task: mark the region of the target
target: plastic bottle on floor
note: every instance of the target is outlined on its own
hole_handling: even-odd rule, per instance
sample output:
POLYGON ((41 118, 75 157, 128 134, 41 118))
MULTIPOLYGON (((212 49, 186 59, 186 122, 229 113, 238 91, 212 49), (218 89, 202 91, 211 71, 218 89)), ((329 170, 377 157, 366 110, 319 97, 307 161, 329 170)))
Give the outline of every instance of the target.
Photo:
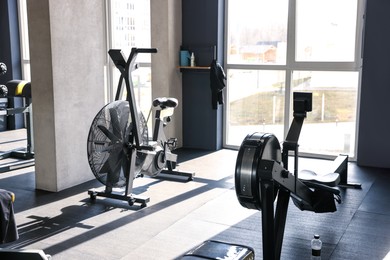
POLYGON ((322 242, 320 239, 320 236, 317 234, 315 234, 313 239, 311 241, 311 245, 312 253, 311 260, 321 260, 321 256, 322 242))

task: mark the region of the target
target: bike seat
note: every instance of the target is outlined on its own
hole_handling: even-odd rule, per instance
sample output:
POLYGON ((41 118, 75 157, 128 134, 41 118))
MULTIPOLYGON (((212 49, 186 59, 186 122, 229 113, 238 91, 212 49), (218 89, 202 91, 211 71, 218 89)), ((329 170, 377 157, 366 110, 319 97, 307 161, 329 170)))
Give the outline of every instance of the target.
POLYGON ((154 107, 158 107, 158 106, 162 109, 169 108, 173 108, 177 107, 178 103, 178 100, 175 98, 160 97, 155 99, 154 99, 152 103, 154 107))
POLYGON ((303 170, 299 172, 298 177, 300 180, 305 181, 314 182, 322 184, 333 187, 338 185, 340 181, 340 175, 337 173, 330 173, 322 175, 323 174, 319 175, 313 171, 309 170, 303 170))

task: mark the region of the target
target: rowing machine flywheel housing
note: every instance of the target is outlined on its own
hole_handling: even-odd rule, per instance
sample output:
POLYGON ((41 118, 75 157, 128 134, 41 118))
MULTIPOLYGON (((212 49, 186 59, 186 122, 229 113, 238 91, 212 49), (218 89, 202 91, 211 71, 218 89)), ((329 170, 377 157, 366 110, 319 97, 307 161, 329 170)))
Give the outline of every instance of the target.
MULTIPOLYGON (((235 172, 235 187, 237 198, 242 206, 251 209, 261 210, 261 202, 260 177, 257 170, 260 168, 261 160, 272 160, 281 163, 281 148, 278 139, 273 134, 265 133, 252 133, 254 134, 247 135, 240 147, 237 158, 235 172)), ((276 191, 275 196, 276 198, 276 191)))

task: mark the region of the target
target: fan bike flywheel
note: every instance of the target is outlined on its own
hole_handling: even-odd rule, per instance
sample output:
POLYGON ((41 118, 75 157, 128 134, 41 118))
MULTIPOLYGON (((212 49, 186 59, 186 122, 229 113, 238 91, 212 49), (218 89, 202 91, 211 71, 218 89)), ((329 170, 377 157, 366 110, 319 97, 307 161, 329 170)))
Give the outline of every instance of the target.
MULTIPOLYGON (((89 131, 87 149, 89 165, 97 180, 108 187, 117 188, 121 188, 125 186, 129 171, 130 163, 129 159, 130 153, 128 139, 132 129, 131 115, 128 101, 118 100, 108 104, 101 109, 95 117, 89 131)), ((148 132, 146 122, 143 115, 140 111, 138 114, 141 131, 140 141, 146 145, 148 141, 148 132)), ((141 172, 145 157, 137 154, 136 164, 134 178, 141 172)))

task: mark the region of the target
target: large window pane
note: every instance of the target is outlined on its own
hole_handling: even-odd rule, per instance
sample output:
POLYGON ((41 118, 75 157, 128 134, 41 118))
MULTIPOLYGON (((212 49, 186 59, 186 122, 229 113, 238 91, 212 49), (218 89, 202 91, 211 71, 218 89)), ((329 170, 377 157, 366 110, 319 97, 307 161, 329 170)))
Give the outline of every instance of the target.
MULTIPOLYGON (((132 72, 132 78, 134 86, 134 93, 138 108, 139 108, 146 118, 151 106, 152 101, 151 84, 151 67, 141 67, 132 72)), ((115 91, 114 96, 116 93, 117 86, 120 75, 119 71, 115 68, 113 71, 113 76, 115 83, 114 87, 115 91)), ((121 99, 125 100, 127 94, 125 86, 123 86, 121 99)))
POLYGON ((231 69, 227 71, 228 83, 228 93, 227 124, 227 145, 240 145, 246 135, 255 132, 262 132, 273 133, 283 141, 284 106, 285 84, 285 71, 241 70, 231 69))
MULTIPOLYGON (((111 0, 111 24, 112 46, 114 48, 122 49, 125 54, 128 55, 132 47, 147 48, 151 46, 150 21, 150 0, 111 0)), ((150 55, 144 55, 139 58, 139 62, 150 62, 150 55)))
POLYGON ((19 15, 19 22, 20 34, 21 56, 22 78, 27 81, 31 81, 30 63, 29 42, 28 25, 26 0, 20 0, 18 1, 19 15))
MULTIPOLYGON (((145 48, 151 48, 150 21, 150 0, 111 0, 111 24, 112 48, 121 49, 126 57, 128 57, 132 47, 145 48)), ((143 114, 147 117, 151 103, 151 68, 150 64, 151 60, 150 54, 139 54, 137 57, 137 62, 141 65, 139 69, 133 72, 133 81, 135 89, 134 89, 136 101, 143 114)), ((116 68, 112 65, 112 78, 113 94, 115 95, 120 74, 116 68)), ((124 91, 124 94, 123 100, 126 94, 124 91)))
POLYGON ((293 74, 293 91, 313 92, 313 102, 312 111, 307 114, 301 133, 299 142, 300 146, 299 148, 301 152, 336 155, 343 153, 354 157, 355 149, 354 145, 355 135, 357 98, 358 78, 359 72, 330 72, 308 71, 295 71, 293 74))
POLYGON ((296 0, 296 61, 322 61, 351 62, 355 61, 356 22, 357 20, 357 0, 296 0))
POLYGON ((229 64, 286 64, 287 29, 288 7, 288 0, 244 0, 230 0, 228 12, 228 49, 227 56, 229 64))
POLYGON ((358 41, 360 38, 364 13, 362 0, 277 0, 273 1, 259 0, 246 1, 228 0, 227 5, 226 68, 228 72, 228 93, 227 97, 225 145, 239 145, 244 135, 256 131, 263 131, 275 134, 281 142, 291 121, 292 115, 291 106, 284 108, 283 104, 292 104, 292 91, 313 92, 313 112, 309 113, 300 136, 300 151, 321 157, 325 155, 349 154, 353 160, 355 155, 355 140, 358 87, 361 62, 360 51, 361 45, 358 41), (280 92, 268 88, 277 84, 281 85, 280 92), (278 80, 269 80, 276 77, 271 75, 278 75, 278 80), (276 94, 271 94, 273 90, 276 94))

